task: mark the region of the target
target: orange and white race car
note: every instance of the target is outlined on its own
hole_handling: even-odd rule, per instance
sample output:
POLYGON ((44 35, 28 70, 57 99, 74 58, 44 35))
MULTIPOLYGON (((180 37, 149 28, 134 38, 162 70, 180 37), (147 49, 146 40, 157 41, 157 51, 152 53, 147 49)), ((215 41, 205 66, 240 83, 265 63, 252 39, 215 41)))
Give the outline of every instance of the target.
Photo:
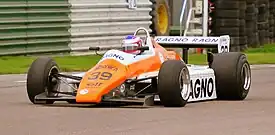
POLYGON ((30 101, 35 104, 52 104, 56 101, 67 101, 68 103, 91 104, 98 104, 106 102, 133 102, 144 103, 144 105, 153 105, 156 101, 167 107, 183 107, 188 102, 218 99, 225 99, 242 100, 247 97, 251 84, 251 73, 250 66, 245 55, 240 52, 229 52, 229 48, 230 40, 229 36, 211 37, 193 37, 171 36, 164 36, 150 37, 149 32, 144 28, 138 28, 132 37, 128 37, 130 40, 124 41, 124 46, 113 48, 90 47, 89 49, 96 51, 107 49, 103 56, 96 65, 86 72, 75 74, 63 74, 54 60, 49 57, 40 57, 33 62, 27 74, 27 91, 30 101), (208 65, 197 65, 187 64, 187 58, 188 54, 186 50, 183 58, 174 51, 168 51, 163 47, 190 48, 218 48, 218 53, 214 54, 209 52, 207 54, 207 59, 208 65), (135 38, 141 30, 146 33, 145 37, 140 38, 135 38), (126 51, 136 51, 139 53, 130 53, 126 51), (61 84, 66 84, 66 88, 61 84))

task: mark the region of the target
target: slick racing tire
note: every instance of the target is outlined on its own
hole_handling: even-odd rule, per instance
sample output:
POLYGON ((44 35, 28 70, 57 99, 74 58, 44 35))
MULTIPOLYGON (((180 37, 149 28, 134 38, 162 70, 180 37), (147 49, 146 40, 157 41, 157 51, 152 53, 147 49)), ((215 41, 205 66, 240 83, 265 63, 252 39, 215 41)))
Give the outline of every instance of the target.
POLYGON ((216 54, 215 53, 213 62, 211 66, 214 69, 216 81, 216 85, 217 95, 218 99, 227 100, 244 100, 247 96, 249 92, 251 84, 251 71, 250 66, 245 55, 243 53, 239 52, 227 52, 229 53, 224 53, 216 54))
POLYGON ((59 90, 59 81, 52 77, 52 75, 59 73, 59 68, 55 61, 53 59, 46 57, 39 57, 41 58, 37 58, 32 64, 28 71, 27 78, 27 93, 30 101, 34 104, 53 104, 54 102, 55 101, 36 102, 35 100, 35 96, 45 92, 47 96, 53 96, 57 95, 51 91, 57 91, 58 88, 59 90))
POLYGON ((191 85, 190 79, 190 75, 188 69, 186 65, 183 61, 177 60, 168 60, 163 63, 160 69, 158 76, 158 85, 157 85, 159 97, 162 104, 166 107, 181 107, 185 106, 188 100, 190 91, 190 83, 191 85))

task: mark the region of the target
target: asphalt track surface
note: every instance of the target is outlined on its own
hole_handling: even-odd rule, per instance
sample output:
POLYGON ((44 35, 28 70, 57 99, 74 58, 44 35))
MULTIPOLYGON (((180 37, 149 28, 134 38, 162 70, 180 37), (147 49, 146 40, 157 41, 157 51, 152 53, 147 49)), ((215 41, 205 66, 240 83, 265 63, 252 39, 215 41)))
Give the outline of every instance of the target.
POLYGON ((24 83, 25 75, 6 75, 0 76, 0 104, 1 108, 0 123, 0 134, 3 135, 111 135, 201 135, 275 135, 275 67, 254 67, 252 71, 252 87, 247 99, 243 101, 215 101, 191 103, 182 108, 165 108, 161 106, 157 106, 149 108, 135 106, 121 107, 112 106, 95 107, 88 105, 69 105, 65 103, 57 103, 51 106, 35 105, 31 104, 28 100, 24 83))

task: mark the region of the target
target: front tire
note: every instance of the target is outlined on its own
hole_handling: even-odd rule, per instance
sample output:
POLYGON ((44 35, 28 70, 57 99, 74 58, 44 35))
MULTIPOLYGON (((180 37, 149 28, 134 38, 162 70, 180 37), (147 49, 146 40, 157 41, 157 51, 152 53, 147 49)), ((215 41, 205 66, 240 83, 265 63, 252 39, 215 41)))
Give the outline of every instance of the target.
POLYGON ((59 90, 59 81, 55 79, 52 75, 59 73, 59 68, 55 61, 53 59, 46 57, 39 57, 41 58, 37 58, 32 64, 28 72, 27 77, 27 93, 30 101, 34 104, 53 104, 54 102, 55 101, 36 102, 34 97, 42 93, 46 92, 47 96, 53 96, 57 95, 53 92, 51 91, 57 91, 58 88, 59 90))
POLYGON ((186 65, 183 61, 177 60, 168 60, 163 63, 160 69, 158 77, 158 83, 157 88, 158 86, 158 92, 161 103, 166 107, 181 107, 185 106, 189 98, 190 88, 190 77, 188 69, 186 65))
POLYGON ((243 53, 239 52, 228 52, 230 53, 225 53, 215 54, 213 63, 212 64, 212 68, 213 68, 215 72, 216 82, 217 95, 218 99, 231 100, 244 100, 247 96, 249 92, 251 84, 251 71, 250 66, 245 55, 243 53))

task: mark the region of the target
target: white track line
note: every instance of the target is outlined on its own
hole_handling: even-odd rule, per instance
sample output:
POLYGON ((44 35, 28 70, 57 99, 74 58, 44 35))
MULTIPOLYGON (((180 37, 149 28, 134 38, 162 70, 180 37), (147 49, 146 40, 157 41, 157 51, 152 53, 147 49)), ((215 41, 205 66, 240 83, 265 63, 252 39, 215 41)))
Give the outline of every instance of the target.
POLYGON ((14 81, 17 83, 26 83, 26 80, 22 80, 20 81, 14 81))

